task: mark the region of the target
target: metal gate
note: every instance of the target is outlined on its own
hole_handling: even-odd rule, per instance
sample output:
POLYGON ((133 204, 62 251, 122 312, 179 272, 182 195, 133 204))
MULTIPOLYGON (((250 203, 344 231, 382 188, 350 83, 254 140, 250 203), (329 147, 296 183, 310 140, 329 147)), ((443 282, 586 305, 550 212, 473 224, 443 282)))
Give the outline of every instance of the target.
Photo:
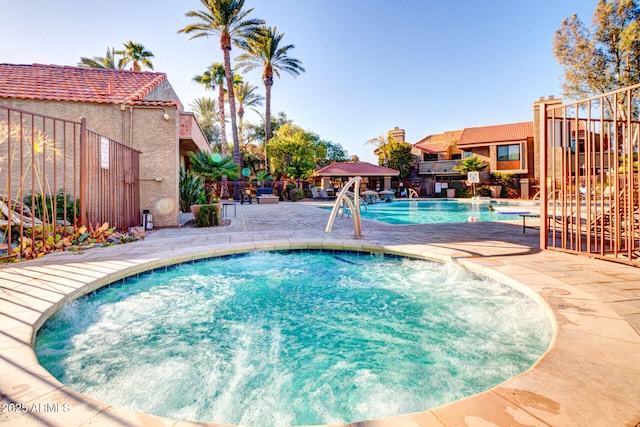
POLYGON ((7 107, 0 106, 0 258, 14 257, 25 258, 36 256, 44 245, 54 246, 72 233, 74 226, 90 225, 99 226, 105 222, 121 230, 140 224, 139 166, 139 152, 86 128, 86 120, 72 121, 7 107))
POLYGON ((560 105, 540 105, 541 200, 548 201, 541 204, 541 220, 544 226, 540 235, 540 244, 542 248, 573 253, 631 264, 640 266, 640 228, 638 155, 640 135, 639 109, 640 105, 640 84, 601 95, 560 105))

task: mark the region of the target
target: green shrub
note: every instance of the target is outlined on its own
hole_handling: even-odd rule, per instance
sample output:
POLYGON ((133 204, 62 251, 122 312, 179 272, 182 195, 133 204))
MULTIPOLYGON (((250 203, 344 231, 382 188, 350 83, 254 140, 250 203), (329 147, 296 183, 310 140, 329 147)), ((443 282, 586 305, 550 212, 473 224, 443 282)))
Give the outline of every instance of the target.
POLYGON ((481 186, 476 188, 476 192, 477 196, 482 197, 491 197, 491 191, 490 187, 486 186, 481 186))
POLYGON ((61 188, 54 196, 50 194, 45 195, 41 193, 35 193, 35 195, 28 195, 24 197, 23 204, 31 209, 34 216, 42 220, 46 219, 51 222, 53 215, 54 201, 55 199, 56 216, 55 220, 64 220, 66 211, 66 218, 67 222, 72 223, 80 216, 80 202, 78 198, 74 203, 71 194, 65 194, 61 188))
POLYGON ((220 218, 220 204, 210 204, 208 205, 201 205, 198 210, 197 215, 195 219, 196 223, 196 227, 203 227, 218 226, 220 218))
POLYGON ((473 196, 473 192, 471 187, 457 187, 456 189, 455 187, 456 193, 456 198, 470 198, 473 196))
POLYGON ((295 190, 290 190, 290 199, 293 201, 303 200, 304 198, 304 192, 303 190, 293 189, 295 190))

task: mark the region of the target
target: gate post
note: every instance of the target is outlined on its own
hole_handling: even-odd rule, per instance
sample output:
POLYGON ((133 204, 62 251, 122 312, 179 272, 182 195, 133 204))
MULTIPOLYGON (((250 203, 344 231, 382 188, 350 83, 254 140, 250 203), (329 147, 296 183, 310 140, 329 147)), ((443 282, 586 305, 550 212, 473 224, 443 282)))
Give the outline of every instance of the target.
POLYGON ((80 169, 79 173, 80 177, 79 189, 80 193, 80 225, 87 225, 87 213, 86 209, 87 201, 87 152, 88 149, 87 144, 87 135, 86 118, 80 117, 80 131, 79 144, 80 148, 79 152, 80 158, 80 169))
POLYGON ((547 106, 546 102, 542 102, 539 107, 539 132, 540 174, 540 226, 539 241, 540 249, 546 249, 548 244, 548 226, 547 173, 547 157, 548 139, 547 106))

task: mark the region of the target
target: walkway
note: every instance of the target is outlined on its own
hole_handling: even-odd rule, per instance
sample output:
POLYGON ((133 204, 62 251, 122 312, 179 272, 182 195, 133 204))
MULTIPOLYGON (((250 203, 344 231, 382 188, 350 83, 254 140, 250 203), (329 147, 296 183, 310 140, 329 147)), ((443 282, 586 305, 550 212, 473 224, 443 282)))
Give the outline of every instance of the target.
POLYGON ((459 263, 475 271, 509 283, 525 285, 535 297, 545 301, 553 312, 558 327, 556 338, 550 349, 532 369, 484 393, 420 413, 376 421, 352 423, 356 427, 481 425, 514 426, 637 426, 640 420, 640 269, 617 264, 537 249, 538 231, 529 229, 523 235, 521 222, 394 226, 363 220, 364 239, 354 240, 351 218, 338 219, 331 234, 323 233, 330 213, 306 203, 281 203, 272 205, 240 205, 230 226, 207 229, 185 228, 153 231, 144 241, 106 248, 97 248, 78 253, 56 253, 37 260, 0 267, 0 424, 11 426, 190 426, 195 424, 117 409, 77 393, 61 384, 39 365, 31 347, 35 332, 48 317, 67 300, 115 280, 149 268, 206 256, 229 254, 255 249, 319 248, 330 249, 353 249, 415 256, 459 263))

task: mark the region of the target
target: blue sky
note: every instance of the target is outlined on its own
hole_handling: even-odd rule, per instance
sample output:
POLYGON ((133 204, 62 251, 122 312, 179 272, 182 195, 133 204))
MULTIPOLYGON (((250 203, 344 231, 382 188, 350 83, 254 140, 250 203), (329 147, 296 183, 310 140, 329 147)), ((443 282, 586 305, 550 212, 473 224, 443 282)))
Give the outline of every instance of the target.
MULTIPOLYGON (((589 24, 597 0, 460 0, 456 1, 408 0, 385 1, 367 0, 246 0, 245 5, 254 8, 252 15, 285 33, 284 42, 296 45, 290 55, 302 61, 307 72, 296 78, 287 75, 275 80, 272 92, 272 115, 282 110, 297 124, 343 146, 362 160, 375 162, 371 147, 363 143, 397 126, 406 130, 406 141, 413 143, 426 136, 450 130, 532 120, 532 103, 541 96, 561 96, 561 69, 552 55, 552 39, 562 20, 575 13, 589 24)), ((211 62, 222 61, 218 38, 191 39, 176 31, 192 21, 184 16, 186 11, 203 9, 199 0, 165 1, 138 0, 99 2, 75 0, 0 0, 0 59, 1 63, 75 65, 81 56, 104 56, 107 46, 119 47, 127 40, 137 40, 156 55, 153 61, 156 71, 164 72, 186 107, 196 98, 204 95, 215 96, 191 81, 192 77, 203 72, 211 62)), ((247 75, 247 79, 264 90, 258 74, 247 75)), ((247 120, 257 122, 258 116, 247 114, 247 120)), ((232 59, 240 52, 233 50, 232 59)))

